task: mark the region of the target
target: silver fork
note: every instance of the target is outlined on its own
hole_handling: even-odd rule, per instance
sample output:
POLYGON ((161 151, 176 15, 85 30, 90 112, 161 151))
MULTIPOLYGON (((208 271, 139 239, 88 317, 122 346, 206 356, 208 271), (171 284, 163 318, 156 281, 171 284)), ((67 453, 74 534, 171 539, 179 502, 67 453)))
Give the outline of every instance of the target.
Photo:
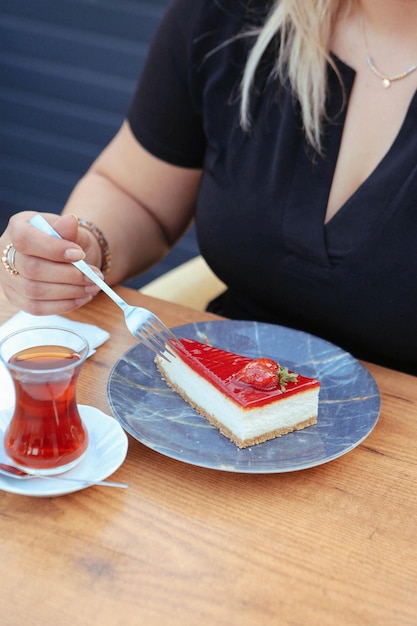
MULTIPOLYGON (((175 358, 174 346, 177 339, 170 329, 153 313, 147 309, 130 305, 125 302, 114 290, 97 275, 85 261, 82 260, 71 263, 93 282, 113 300, 122 310, 124 314, 126 326, 135 338, 157 354, 169 361, 167 353, 175 358), (168 345, 169 339, 172 342, 168 345)), ((62 238, 59 234, 42 216, 38 214, 30 219, 30 224, 39 230, 55 238, 62 238)))

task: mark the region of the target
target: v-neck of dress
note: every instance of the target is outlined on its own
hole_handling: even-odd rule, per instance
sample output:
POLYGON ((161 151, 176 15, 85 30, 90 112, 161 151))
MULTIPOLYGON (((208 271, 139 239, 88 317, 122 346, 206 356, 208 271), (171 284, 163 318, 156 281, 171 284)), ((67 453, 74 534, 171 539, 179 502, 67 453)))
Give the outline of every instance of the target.
MULTIPOLYGON (((323 266, 331 266, 338 263, 364 243, 371 233, 389 212, 392 202, 417 162, 417 144, 414 133, 417 110, 417 91, 413 96, 401 127, 392 145, 372 172, 326 224, 325 219, 330 191, 342 138, 347 106, 343 107, 341 89, 334 71, 329 71, 331 97, 329 104, 329 122, 324 134, 324 157, 313 161, 304 149, 299 149, 294 169, 294 176, 286 200, 283 223, 286 244, 292 252, 302 256, 311 262, 323 266), (306 206, 305 188, 314 189, 315 198, 310 207, 306 206), (296 180, 301 170, 303 174, 303 181, 296 180)), ((333 55, 344 84, 346 103, 348 103, 356 73, 352 68, 333 55)))

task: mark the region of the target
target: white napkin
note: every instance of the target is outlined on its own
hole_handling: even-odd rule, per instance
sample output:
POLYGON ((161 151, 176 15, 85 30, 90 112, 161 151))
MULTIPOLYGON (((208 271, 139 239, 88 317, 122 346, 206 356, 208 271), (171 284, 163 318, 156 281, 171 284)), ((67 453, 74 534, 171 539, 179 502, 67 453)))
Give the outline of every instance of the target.
MULTIPOLYGON (((103 344, 110 336, 108 332, 94 325, 73 321, 58 315, 37 316, 21 311, 12 317, 0 327, 0 339, 17 330, 38 326, 57 326, 67 328, 79 333, 87 339, 90 349, 88 356, 91 356, 99 346, 103 344)), ((14 387, 11 378, 4 365, 0 362, 0 410, 10 408, 14 403, 15 398, 14 387)))

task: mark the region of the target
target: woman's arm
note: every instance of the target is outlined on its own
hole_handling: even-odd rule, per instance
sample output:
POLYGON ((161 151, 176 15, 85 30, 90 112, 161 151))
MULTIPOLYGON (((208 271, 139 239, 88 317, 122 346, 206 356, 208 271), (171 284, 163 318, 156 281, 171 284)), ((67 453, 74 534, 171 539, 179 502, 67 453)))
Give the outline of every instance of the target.
POLYGON ((15 262, 19 275, 11 275, 0 266, 0 283, 7 297, 20 308, 36 314, 61 313, 78 307, 94 295, 96 289, 68 262, 82 258, 97 268, 101 263, 101 250, 94 236, 85 228, 79 228, 72 214, 92 222, 102 231, 109 245, 112 261, 107 280, 113 284, 140 273, 159 260, 183 233, 192 219, 201 172, 194 169, 179 168, 159 160, 143 149, 134 137, 126 122, 76 186, 63 210, 64 216, 46 215, 47 219, 53 224, 64 239, 52 239, 34 229, 28 222, 33 213, 27 212, 14 216, 0 239, 0 250, 12 242, 16 249, 15 262))

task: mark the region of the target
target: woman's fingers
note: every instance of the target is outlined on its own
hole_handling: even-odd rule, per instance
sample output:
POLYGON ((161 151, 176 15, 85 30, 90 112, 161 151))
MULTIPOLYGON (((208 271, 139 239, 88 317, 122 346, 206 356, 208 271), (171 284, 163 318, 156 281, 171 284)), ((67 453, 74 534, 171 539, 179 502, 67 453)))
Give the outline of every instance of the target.
POLYGON ((48 259, 22 253, 18 248, 14 255, 14 265, 20 277, 25 279, 34 283, 34 288, 39 287, 39 283, 47 283, 55 288, 57 285, 78 286, 90 285, 91 281, 86 277, 74 266, 69 261, 58 262, 48 259))
POLYGON ((18 214, 12 217, 9 223, 9 232, 14 246, 18 252, 30 256, 57 262, 68 262, 80 260, 85 258, 85 251, 75 242, 78 232, 78 224, 76 218, 71 215, 67 215, 60 217, 45 214, 45 218, 49 221, 63 238, 54 238, 38 230, 28 222, 34 213, 26 212, 25 214, 18 214))
MULTIPOLYGON (((60 217, 53 215, 44 215, 61 235, 63 239, 53 238, 39 231, 28 223, 34 212, 17 213, 11 220, 1 240, 12 243, 15 250, 13 256, 13 265, 17 273, 12 275, 4 269, 0 283, 8 299, 24 310, 37 315, 69 312, 88 302, 100 290, 70 262, 86 257, 84 251, 75 241, 78 236, 78 222, 71 214, 60 217)), ((96 269, 97 273, 101 276, 100 272, 96 269)))
POLYGON ((31 299, 26 296, 19 293, 16 289, 9 285, 3 288, 7 298, 16 306, 22 310, 35 315, 62 314, 68 313, 88 303, 94 296, 94 294, 84 294, 80 297, 73 299, 69 298, 61 299, 31 299))
MULTIPOLYGON (((34 280, 27 278, 20 273, 14 276, 3 288, 7 298, 20 308, 35 315, 69 312, 90 301, 99 291, 98 287, 71 265, 66 268, 62 268, 61 282, 50 282, 51 271, 42 269, 48 262, 36 259, 34 267, 39 266, 39 279, 34 280), (48 279, 42 280, 43 273, 48 279), (70 281, 63 283, 62 279, 70 281), (70 273, 66 277, 67 269, 70 273)), ((23 258, 23 264, 27 259, 23 258)), ((100 271, 96 270, 99 275, 100 271)))

